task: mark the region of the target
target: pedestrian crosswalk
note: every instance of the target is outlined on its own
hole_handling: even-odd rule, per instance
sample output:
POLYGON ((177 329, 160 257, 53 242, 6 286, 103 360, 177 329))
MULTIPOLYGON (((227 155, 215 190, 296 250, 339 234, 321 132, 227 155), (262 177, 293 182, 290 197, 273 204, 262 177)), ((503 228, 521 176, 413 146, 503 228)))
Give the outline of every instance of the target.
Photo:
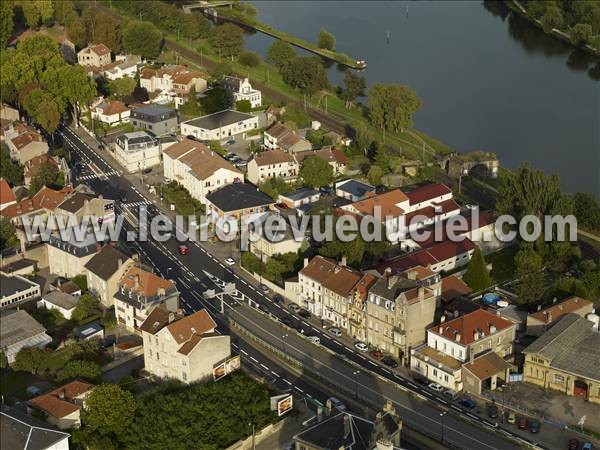
POLYGON ((151 204, 149 201, 145 200, 141 201, 133 202, 127 202, 123 205, 126 207, 132 209, 130 208, 138 207, 147 206, 151 204))
POLYGON ((90 174, 80 175, 76 177, 78 181, 79 180, 82 181, 86 181, 98 179, 106 179, 106 177, 113 176, 120 176, 119 172, 115 170, 114 170, 107 172, 103 172, 100 176, 96 174, 90 174))

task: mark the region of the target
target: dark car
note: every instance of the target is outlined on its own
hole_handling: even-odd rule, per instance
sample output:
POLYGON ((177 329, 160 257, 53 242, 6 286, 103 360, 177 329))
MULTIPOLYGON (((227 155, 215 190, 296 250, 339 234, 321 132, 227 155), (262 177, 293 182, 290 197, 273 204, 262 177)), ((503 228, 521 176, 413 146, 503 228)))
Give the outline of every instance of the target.
POLYGON ((116 341, 116 339, 114 335, 107 335, 102 341, 101 346, 104 350, 105 349, 113 345, 116 341))
POLYGON ((142 173, 145 174, 151 173, 152 172, 152 168, 146 168, 144 169, 143 169, 142 173))
POLYGON ((272 301, 276 304, 278 304, 282 302, 283 301, 283 297, 281 295, 277 294, 273 296, 272 301))
POLYGON ((580 443, 578 439, 574 438, 570 438, 568 442, 568 449, 571 450, 579 450, 580 443))
POLYGON ((532 433, 539 433, 541 425, 541 423, 537 420, 533 420, 529 421, 529 431, 532 433))
POLYGON ((466 398, 459 400, 459 405, 466 409, 471 410, 475 408, 476 407, 476 403, 473 400, 466 398))
POLYGON ((311 313, 307 310, 305 309, 301 309, 298 311, 298 315, 306 319, 311 317, 311 313))
POLYGON ((281 321, 282 323, 291 328, 294 328, 295 326, 295 321, 288 317, 285 317, 281 319, 281 321))
POLYGON ((493 418, 498 418, 498 407, 494 404, 490 404, 487 409, 488 417, 493 418))
POLYGON ((398 362, 393 358, 389 356, 384 356, 381 361, 386 365, 392 368, 394 368, 398 367, 398 362))
POLYGON ((429 382, 426 378, 422 377, 416 376, 414 377, 414 381, 423 386, 428 386, 429 382))
POLYGON ((523 417, 519 417, 517 421, 517 427, 521 430, 526 430, 528 427, 528 423, 527 418, 523 417))

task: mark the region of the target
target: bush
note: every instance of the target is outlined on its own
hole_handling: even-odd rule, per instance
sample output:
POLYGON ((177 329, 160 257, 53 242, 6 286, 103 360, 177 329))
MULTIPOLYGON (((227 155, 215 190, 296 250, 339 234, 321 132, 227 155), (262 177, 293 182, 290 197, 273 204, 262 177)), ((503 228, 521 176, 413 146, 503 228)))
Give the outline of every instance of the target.
POLYGON ((260 64, 261 60, 260 56, 256 53, 251 51, 244 51, 239 57, 239 62, 243 65, 250 67, 256 67, 260 64))
POLYGON ((77 285, 82 291, 82 292, 86 292, 87 290, 87 279, 85 275, 78 275, 74 277, 73 277, 71 281, 77 285))
POLYGON ((244 268, 250 272, 259 274, 263 273, 264 269, 264 264, 258 257, 253 254, 249 252, 244 252, 241 257, 241 263, 244 268))
POLYGON ((66 380, 70 380, 78 378, 83 378, 92 382, 99 382, 102 373, 99 365, 95 362, 83 360, 75 360, 67 363, 58 373, 56 377, 57 381, 61 382, 66 380))
POLYGON ((36 374, 40 372, 45 366, 52 353, 50 350, 33 347, 24 347, 16 354, 14 363, 12 365, 13 370, 18 371, 24 371, 36 374))
POLYGON ((241 100, 237 102, 236 103, 236 110, 242 112, 250 113, 252 110, 251 102, 248 100, 241 100))
POLYGON ((480 291, 488 287, 492 284, 492 281, 484 259, 480 249, 476 247, 470 261, 466 272, 462 280, 470 286, 475 291, 480 291))

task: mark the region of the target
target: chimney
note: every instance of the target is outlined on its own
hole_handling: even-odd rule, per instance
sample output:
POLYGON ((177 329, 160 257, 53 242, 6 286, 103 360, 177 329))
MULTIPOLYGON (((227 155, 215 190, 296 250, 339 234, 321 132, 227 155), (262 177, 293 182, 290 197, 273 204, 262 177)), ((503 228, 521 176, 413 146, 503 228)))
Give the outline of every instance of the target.
POLYGON ((350 417, 348 414, 344 414, 344 439, 348 438, 348 435, 349 437, 351 431, 350 428, 350 417))
POLYGON ((64 391, 65 390, 61 390, 59 393, 59 397, 62 401, 65 398, 64 391))
POLYGON ((397 281, 397 276, 389 276, 387 280, 387 287, 388 289, 392 289, 392 288, 397 281))
POLYGON ((135 275, 134 276, 134 289, 137 290, 140 286, 140 279, 138 274, 137 274, 135 275))
POLYGON ((439 334, 443 334, 443 327, 441 324, 439 327, 439 334))
POLYGON ((309 259, 306 257, 305 256, 304 261, 303 267, 306 267, 309 263, 309 259))
POLYGON ((541 309, 541 304, 538 304, 537 307, 537 308, 538 313, 541 309))
POLYGON ((408 270, 406 273, 407 279, 412 280, 416 280, 417 276, 417 271, 415 270, 408 270))
POLYGON ((332 399, 328 399, 326 402, 326 415, 329 417, 331 414, 333 407, 331 400, 332 399))
POLYGON ((489 326, 489 330, 490 334, 492 334, 496 332, 496 326, 494 324, 490 324, 489 326))
POLYGON ((500 311, 498 310, 497 309, 496 314, 499 318, 501 315, 500 311))
POLYGON ((579 298, 577 297, 574 298, 574 303, 576 303, 577 305, 579 298))
POLYGON ((118 261, 118 267, 121 267, 123 263, 123 262, 122 258, 119 258, 118 261))
POLYGON ((550 311, 548 314, 548 322, 551 323, 552 321, 552 314, 550 311))
POLYGON ((557 301, 557 297, 554 297, 552 302, 554 305, 557 301))
POLYGON ((424 299, 424 287, 420 286, 418 288, 418 295, 419 301, 423 301, 424 299))
POLYGON ((476 342, 479 338, 479 334, 478 330, 474 330, 473 335, 474 342, 475 340, 476 342))
POLYGON ((384 271, 384 272, 386 275, 390 275, 392 272, 392 271, 391 267, 386 267, 384 271))
POLYGON ((457 332, 455 335, 455 340, 456 342, 460 342, 461 340, 461 334, 457 332))
POLYGON ((343 266, 347 266, 347 259, 346 255, 343 255, 341 259, 340 265, 343 266))
POLYGON ((443 324, 444 323, 446 319, 445 315, 442 315, 440 318, 440 322, 443 324))
POLYGON ((562 311, 563 310, 563 306, 561 303, 559 306, 559 310, 562 311))

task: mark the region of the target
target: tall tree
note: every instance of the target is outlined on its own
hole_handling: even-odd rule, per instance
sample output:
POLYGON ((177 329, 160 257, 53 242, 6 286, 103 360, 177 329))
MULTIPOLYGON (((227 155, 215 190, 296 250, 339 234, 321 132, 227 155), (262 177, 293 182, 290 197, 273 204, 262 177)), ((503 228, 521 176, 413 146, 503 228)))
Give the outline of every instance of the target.
POLYGON ((40 373, 44 368, 47 361, 50 356, 51 352, 50 350, 33 347, 24 347, 16 354, 14 364, 13 362, 12 368, 17 371, 25 371, 34 374, 40 373))
POLYGON ((19 165, 18 162, 12 160, 10 154, 10 150, 3 141, 0 145, 0 178, 5 178, 10 184, 15 185, 20 185, 23 183, 24 175, 24 170, 23 166, 19 165))
POLYGON ((5 49, 7 45, 12 34, 14 25, 13 20, 14 14, 13 5, 12 1, 7 0, 0 2, 0 49, 5 49))
POLYGON ((103 384, 98 386, 87 396, 85 406, 82 411, 81 415, 86 431, 110 438, 114 441, 125 435, 133 421, 136 406, 133 395, 129 392, 114 384, 103 384))
POLYGON ((478 246, 476 247, 470 261, 469 262, 467 270, 462 280, 469 285, 473 290, 477 292, 487 288, 493 283, 488 270, 482 253, 478 246))
POLYGON ((86 27, 85 21, 80 17, 74 17, 66 26, 67 36, 71 42, 80 48, 86 46, 88 42, 88 31, 86 27))
POLYGON ((221 57, 234 59, 236 57, 242 52, 244 44, 243 39, 243 30, 239 27, 230 23, 225 23, 225 24, 215 27, 210 34, 208 38, 209 43, 218 53, 221 57))
POLYGON ((31 181, 29 188, 29 196, 35 195, 42 187, 51 185, 55 184, 58 177, 59 173, 55 166, 51 164, 45 163, 39 167, 35 177, 31 181))
POLYGON ((0 216, 0 250, 15 246, 19 243, 19 241, 16 235, 16 230, 14 225, 7 218, 0 216))
POLYGON ((37 29, 42 23, 46 23, 52 18, 54 13, 53 4, 52 0, 28 0, 21 3, 23 12, 27 26, 33 29, 37 29))
POLYGON ((576 193, 573 198, 574 202, 574 212, 578 221, 578 226, 584 227, 591 230, 600 230, 600 205, 595 196, 589 193, 576 193))
POLYGON ((333 169, 328 162, 321 158, 313 156, 305 159, 300 170, 299 174, 304 182, 304 184, 310 187, 315 188, 328 185, 333 181, 333 169))
POLYGON ((268 50, 266 58, 267 62, 271 63, 279 68, 283 67, 287 62, 293 59, 297 56, 294 50, 290 44, 281 40, 275 40, 268 50))
POLYGON ((405 128, 412 127, 412 115, 421 108, 421 102, 414 90, 407 86, 402 85, 377 83, 370 88, 368 93, 369 111, 370 118, 373 125, 383 130, 392 130, 398 132, 403 132, 405 128))
POLYGON ((586 44, 590 42, 592 38, 593 34, 592 26, 588 24, 578 23, 572 27, 569 31, 569 33, 573 41, 578 45, 586 44))
POLYGON ((122 40, 124 50, 128 53, 140 55, 144 58, 149 59, 156 59, 160 54, 163 41, 162 34, 156 26, 149 22, 131 21, 124 27, 122 40))
POLYGON ((76 13, 74 2, 70 0, 61 0, 54 3, 54 17, 56 21, 63 26, 67 26, 75 20, 78 16, 77 11, 76 13))
POLYGON ((87 8, 84 13, 83 17, 88 30, 88 41, 94 43, 103 43, 115 52, 119 52, 121 48, 122 35, 120 23, 111 16, 104 12, 95 8, 87 8))
POLYGON ((98 312, 98 305, 99 303, 97 298, 90 294, 85 294, 80 297, 74 310, 72 314, 72 319, 80 322, 98 312))
POLYGON ((547 8, 545 13, 540 20, 542 24, 544 31, 549 32, 555 28, 560 29, 563 25, 564 19, 561 10, 556 6, 551 6, 547 8))
POLYGON ((529 304, 539 301, 542 297, 546 289, 546 277, 543 271, 543 261, 541 256, 529 245, 523 247, 515 256, 515 273, 516 277, 515 290, 521 304, 529 304))
POLYGON ((350 108, 355 101, 357 97, 363 95, 364 91, 366 88, 366 79, 352 71, 347 70, 344 78, 344 88, 342 92, 342 99, 344 99, 346 108, 350 108))
POLYGON ((328 50, 332 50, 335 48, 336 42, 334 35, 323 28, 320 29, 317 39, 317 43, 318 47, 324 49, 328 50))
POLYGON ((280 70, 284 81, 291 86, 297 89, 301 92, 307 95, 312 95, 321 90, 329 87, 329 83, 325 69, 319 57, 297 57, 292 60, 288 61, 280 70))
POLYGON ((110 81, 108 84, 108 90, 111 95, 115 95, 118 97, 125 97, 132 94, 136 86, 136 82, 134 79, 127 77, 123 77, 116 80, 110 81))

